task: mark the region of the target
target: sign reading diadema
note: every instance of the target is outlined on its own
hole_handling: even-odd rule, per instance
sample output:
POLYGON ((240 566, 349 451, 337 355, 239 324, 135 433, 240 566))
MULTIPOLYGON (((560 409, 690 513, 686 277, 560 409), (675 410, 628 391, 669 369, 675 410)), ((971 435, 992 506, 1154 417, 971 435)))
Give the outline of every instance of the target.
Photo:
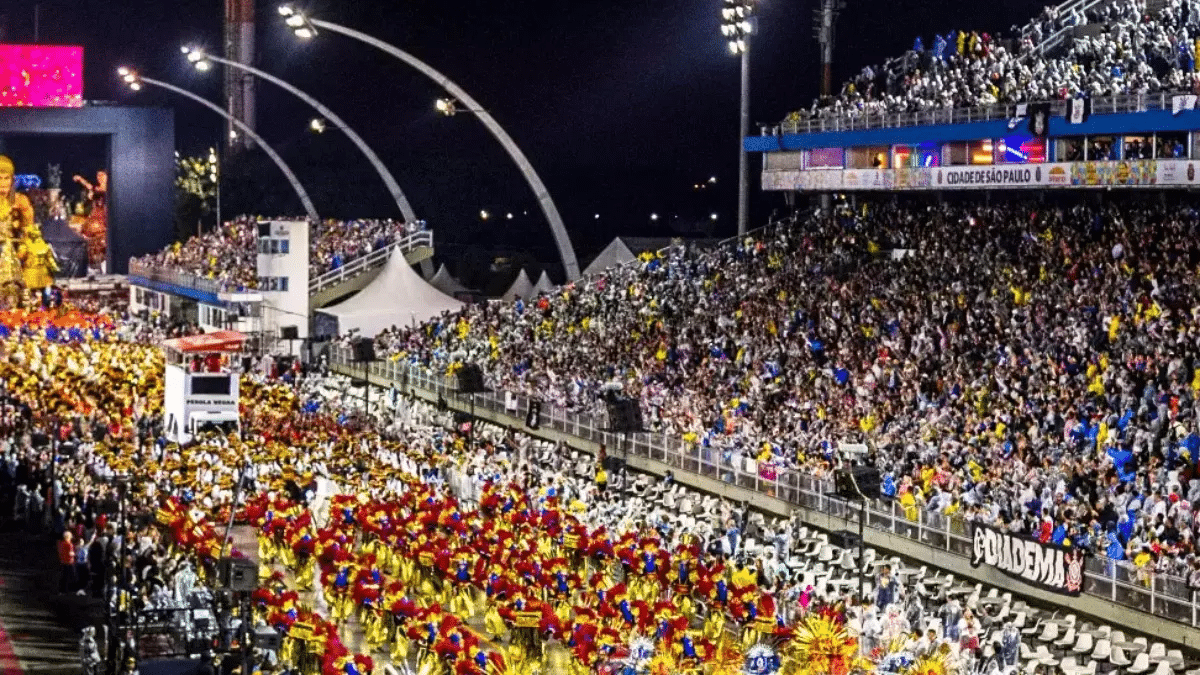
POLYGON ((988 565, 1028 583, 1054 592, 1077 596, 1083 588, 1084 552, 1040 543, 1034 540, 1015 536, 983 525, 975 524, 973 528, 972 541, 973 545, 971 566, 988 565))

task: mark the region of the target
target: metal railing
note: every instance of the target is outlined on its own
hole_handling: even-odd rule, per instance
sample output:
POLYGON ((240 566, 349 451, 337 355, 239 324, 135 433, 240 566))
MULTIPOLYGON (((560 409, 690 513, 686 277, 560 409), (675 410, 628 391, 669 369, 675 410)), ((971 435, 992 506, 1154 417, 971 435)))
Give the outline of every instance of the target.
MULTIPOLYGON (((941 124, 954 124, 1000 120, 1011 120, 1017 117, 1017 104, 996 104, 992 105, 961 108, 947 108, 903 113, 881 112, 868 112, 858 115, 803 118, 804 112, 795 113, 780 124, 780 131, 785 134, 851 131, 884 128, 895 128, 941 124)), ((1183 92, 1158 92, 1160 93, 1131 94, 1092 98, 1091 113, 1098 114, 1141 112, 1156 110, 1171 110, 1173 96, 1183 92)), ((1066 114, 1068 101, 1064 100, 1048 101, 1052 115, 1062 116, 1066 114)))
MULTIPOLYGON (((1049 51, 1061 44, 1068 34, 1072 33, 1080 24, 1073 24, 1063 26, 1056 31, 1045 37, 1030 50, 1020 56, 1021 60, 1027 60, 1032 57, 1042 57, 1049 51)), ((1094 7, 1111 0, 1072 0, 1060 5, 1055 9, 1059 18, 1071 13, 1076 13, 1081 16, 1094 7)), ((1036 22, 1032 22, 1024 27, 1021 33, 1022 40, 1031 36, 1036 22)))
MULTIPOLYGON (((779 465, 763 464, 743 459, 739 467, 717 448, 706 448, 662 432, 634 434, 627 437, 605 430, 604 419, 595 415, 567 411, 549 405, 543 407, 543 426, 567 434, 668 465, 675 470, 689 472, 773 497, 794 505, 858 523, 858 506, 834 495, 833 481, 779 465)), ((1084 592, 1104 600, 1194 627, 1200 626, 1200 604, 1183 577, 1147 572, 1126 562, 1096 556, 1087 558, 1084 592)), ((894 500, 880 500, 867 507, 866 526, 913 540, 920 544, 970 559, 972 547, 968 522, 959 516, 903 508, 894 500)), ((369 364, 369 374, 395 383, 402 392, 414 388, 448 398, 457 396, 457 389, 449 379, 407 362, 386 361, 369 364)), ((507 407, 504 391, 473 395, 475 409, 510 415, 529 408, 530 396, 515 394, 507 407)), ((351 363, 349 350, 339 347, 331 349, 330 364, 345 367, 349 373, 363 373, 361 364, 351 363)))
POLYGON ((409 234, 397 240, 390 245, 354 259, 335 269, 311 279, 309 283, 309 291, 310 295, 353 278, 369 270, 382 265, 386 262, 393 249, 398 249, 403 253, 421 247, 433 247, 433 235, 432 231, 425 230, 409 234))
POLYGON ((214 294, 237 290, 243 290, 231 284, 185 272, 175 268, 155 266, 132 258, 128 264, 128 274, 132 276, 141 277, 151 281, 164 283, 214 294))
MULTIPOLYGON (((407 252, 417 247, 433 247, 433 233, 429 229, 405 235, 387 246, 352 260, 340 267, 310 280, 308 291, 312 294, 351 278, 385 263, 392 250, 398 247, 401 252, 407 252)), ((241 285, 221 281, 182 271, 177 268, 154 265, 132 258, 128 265, 128 275, 214 294, 229 292, 251 290, 241 285)))

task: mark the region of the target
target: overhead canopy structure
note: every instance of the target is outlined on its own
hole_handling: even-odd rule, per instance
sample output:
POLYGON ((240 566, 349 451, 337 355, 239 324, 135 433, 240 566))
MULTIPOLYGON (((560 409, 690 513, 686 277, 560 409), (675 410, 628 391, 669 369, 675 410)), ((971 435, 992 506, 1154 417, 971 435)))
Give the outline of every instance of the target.
POLYGON ((459 293, 465 293, 470 291, 465 286, 450 273, 444 262, 439 268, 436 273, 429 281, 432 286, 443 293, 452 297, 459 293))
POLYGON ((355 329, 363 336, 373 336, 392 326, 408 326, 434 318, 447 311, 456 311, 465 304, 446 295, 429 284, 410 268, 401 252, 393 251, 384 270, 365 288, 344 302, 321 309, 320 313, 337 318, 337 334, 345 334, 355 329))
POLYGON ((170 339, 163 342, 165 348, 187 354, 193 354, 221 352, 239 352, 248 338, 246 334, 235 331, 217 331, 209 333, 170 339))
POLYGON ((583 276, 590 276, 600 273, 609 268, 635 261, 636 257, 620 237, 613 240, 588 266, 583 272, 583 276))
POLYGON ((553 290, 556 286, 550 279, 546 271, 543 270, 534 287, 533 295, 548 293, 553 290))
POLYGON ((534 286, 523 267, 516 278, 510 286, 499 298, 503 300, 525 299, 529 298, 534 291, 534 286))

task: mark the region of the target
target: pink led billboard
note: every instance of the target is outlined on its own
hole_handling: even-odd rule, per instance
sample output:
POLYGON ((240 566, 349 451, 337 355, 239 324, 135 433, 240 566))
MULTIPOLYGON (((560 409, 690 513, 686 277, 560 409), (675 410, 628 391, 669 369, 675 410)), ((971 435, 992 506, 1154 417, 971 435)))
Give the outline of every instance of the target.
POLYGON ((0 107, 81 107, 83 103, 82 93, 83 77, 83 48, 73 46, 14 45, 0 45, 0 107))

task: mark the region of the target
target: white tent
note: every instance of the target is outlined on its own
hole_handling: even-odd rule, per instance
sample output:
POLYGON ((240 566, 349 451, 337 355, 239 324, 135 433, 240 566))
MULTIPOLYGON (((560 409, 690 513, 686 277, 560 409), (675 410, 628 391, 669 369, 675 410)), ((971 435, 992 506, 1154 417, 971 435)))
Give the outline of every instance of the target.
POLYGON ((611 267, 634 261, 636 257, 626 244, 618 237, 613 240, 588 266, 583 273, 585 277, 597 274, 611 267))
POLYGON ((464 285, 451 274, 445 264, 443 263, 433 277, 428 281, 432 286, 445 294, 453 297, 457 293, 464 293, 470 291, 464 285))
POLYGON ((453 311, 460 309, 463 303, 444 294, 423 280, 406 262, 402 252, 394 250, 384 270, 360 292, 343 302, 319 310, 338 319, 338 331, 344 334, 355 328, 364 336, 373 336, 392 326, 407 326, 433 318, 448 310, 453 311))
POLYGON ((543 269, 543 271, 535 285, 534 284, 533 295, 551 292, 556 286, 550 279, 547 273, 543 269))
POLYGON ((528 299, 534 290, 534 286, 523 267, 516 278, 510 286, 500 297, 501 300, 511 301, 516 298, 528 299))

